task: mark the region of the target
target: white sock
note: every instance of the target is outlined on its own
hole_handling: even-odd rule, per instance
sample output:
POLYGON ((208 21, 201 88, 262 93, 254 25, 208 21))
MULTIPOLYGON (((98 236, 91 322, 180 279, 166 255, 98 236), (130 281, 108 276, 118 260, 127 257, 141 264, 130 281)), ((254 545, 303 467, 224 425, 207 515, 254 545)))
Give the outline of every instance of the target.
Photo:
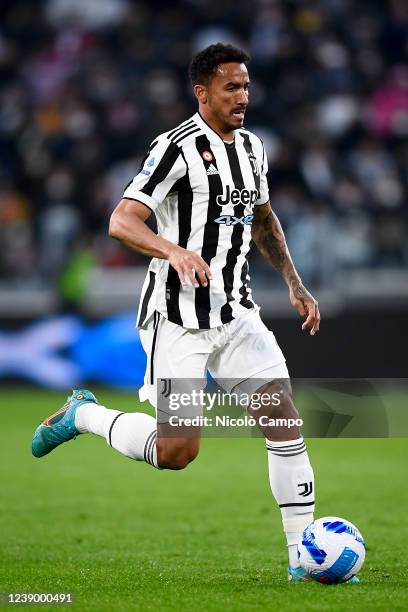
POLYGON ((297 546, 302 532, 307 525, 313 521, 314 503, 314 476, 303 438, 280 442, 265 441, 268 452, 269 479, 272 492, 281 510, 283 526, 287 541, 290 567, 295 567, 299 565, 297 554, 297 546))
POLYGON ((117 410, 111 410, 93 402, 91 403, 85 403, 78 407, 75 416, 75 425, 79 432, 84 433, 92 433, 103 437, 108 441, 109 430, 113 421, 121 412, 117 410))
POLYGON ((75 417, 75 425, 80 433, 92 433, 104 437, 108 444, 129 458, 140 461, 144 461, 157 468, 156 431, 156 420, 151 416, 142 412, 124 413, 116 410, 112 410, 97 404, 90 403, 81 405, 77 410, 75 417))

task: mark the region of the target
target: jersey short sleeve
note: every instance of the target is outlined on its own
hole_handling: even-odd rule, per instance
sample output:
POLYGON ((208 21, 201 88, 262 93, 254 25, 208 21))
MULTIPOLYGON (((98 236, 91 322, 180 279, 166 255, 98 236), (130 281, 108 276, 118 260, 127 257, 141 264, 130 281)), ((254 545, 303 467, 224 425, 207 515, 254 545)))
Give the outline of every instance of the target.
POLYGON ((260 176, 260 185, 259 192, 260 194, 258 199, 255 203, 255 205, 263 205, 269 201, 269 191, 267 178, 268 168, 268 162, 264 146, 262 143, 262 160, 260 176))
POLYGON ((140 201, 154 211, 158 206, 166 197, 177 180, 186 174, 187 168, 179 147, 164 136, 162 135, 157 138, 151 145, 148 152, 143 161, 139 172, 125 189, 123 197, 140 201))

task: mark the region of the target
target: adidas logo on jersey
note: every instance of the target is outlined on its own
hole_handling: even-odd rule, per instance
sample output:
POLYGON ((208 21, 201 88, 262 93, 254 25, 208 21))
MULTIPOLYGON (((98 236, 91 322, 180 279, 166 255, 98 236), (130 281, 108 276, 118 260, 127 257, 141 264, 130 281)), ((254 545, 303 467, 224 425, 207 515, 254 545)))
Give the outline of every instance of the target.
POLYGON ((216 167, 212 164, 210 164, 210 165, 207 169, 206 174, 208 175, 212 175, 219 174, 219 172, 216 167))

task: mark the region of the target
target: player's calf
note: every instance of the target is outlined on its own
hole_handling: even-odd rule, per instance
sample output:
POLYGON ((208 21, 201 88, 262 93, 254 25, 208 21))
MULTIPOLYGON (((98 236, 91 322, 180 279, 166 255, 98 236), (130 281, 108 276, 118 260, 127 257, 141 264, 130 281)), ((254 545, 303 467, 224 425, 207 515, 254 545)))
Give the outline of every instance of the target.
POLYGON ((292 391, 290 381, 287 377, 286 379, 277 379, 266 382, 255 392, 254 397, 262 397, 262 402, 257 402, 253 401, 249 409, 250 414, 254 417, 266 439, 279 441, 282 440, 294 440, 300 438, 299 417, 298 412, 293 402, 292 391), (268 396, 270 399, 269 403, 267 400, 268 396))

